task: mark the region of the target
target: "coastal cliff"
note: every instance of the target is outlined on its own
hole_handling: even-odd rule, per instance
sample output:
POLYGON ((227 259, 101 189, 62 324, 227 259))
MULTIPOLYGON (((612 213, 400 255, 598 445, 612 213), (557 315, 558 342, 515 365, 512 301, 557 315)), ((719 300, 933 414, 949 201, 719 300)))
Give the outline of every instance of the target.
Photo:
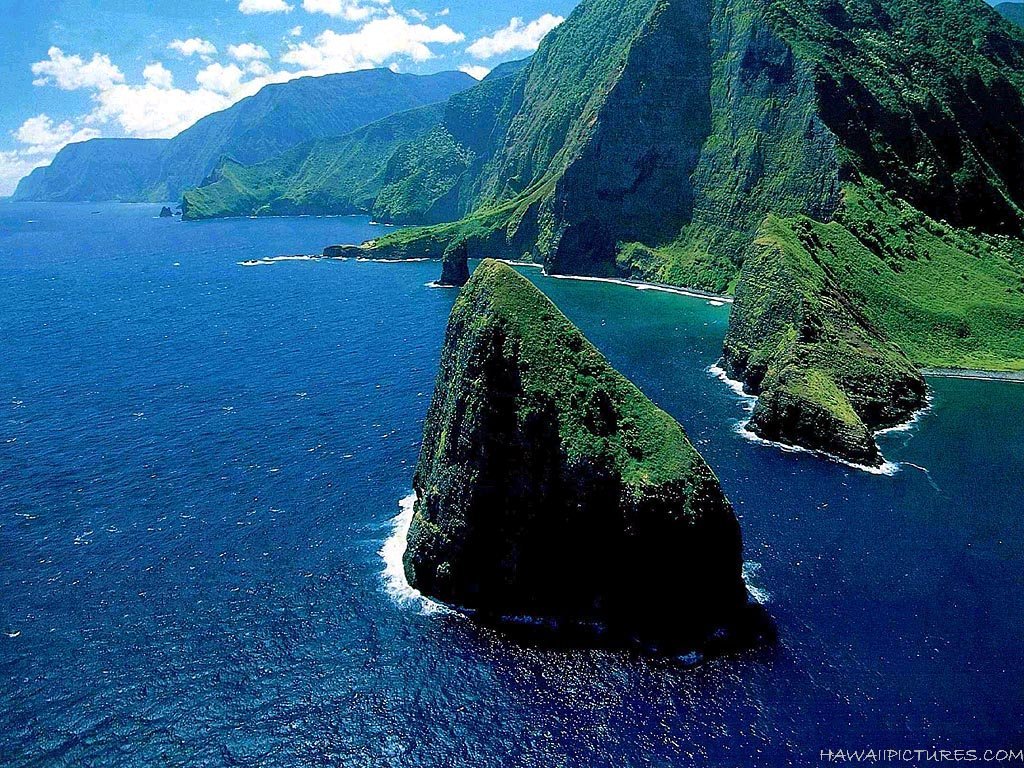
POLYGON ((583 0, 523 66, 458 94, 429 113, 393 116, 372 127, 373 142, 351 139, 299 163, 299 155, 259 168, 234 169, 200 196, 245 201, 245 210, 262 210, 268 189, 285 211, 322 211, 322 193, 343 211, 361 210, 385 221, 416 224, 363 244, 363 256, 379 259, 442 258, 453 243, 465 241, 474 255, 539 263, 550 273, 627 278, 737 295, 724 353, 727 369, 761 398, 750 427, 764 437, 875 466, 882 462, 872 433, 908 418, 926 402, 919 367, 1018 371, 1024 368, 1024 86, 1024 34, 981 0, 583 0), (337 190, 359 190, 358 198, 341 205, 337 190))
POLYGON ((926 404, 926 383, 906 355, 883 334, 815 258, 816 244, 811 227, 769 218, 760 231, 741 274, 724 349, 724 366, 730 377, 742 381, 747 392, 760 396, 747 428, 763 438, 824 452, 859 464, 876 467, 884 463, 872 433, 905 422, 926 404))
POLYGON ((742 541, 738 521, 716 478, 678 424, 617 372, 537 288, 507 265, 485 259, 463 289, 452 312, 414 480, 416 499, 404 565, 409 582, 427 595, 495 620, 529 617, 567 623, 600 623, 617 635, 661 647, 703 647, 718 629, 734 629, 750 608, 741 572, 742 541))

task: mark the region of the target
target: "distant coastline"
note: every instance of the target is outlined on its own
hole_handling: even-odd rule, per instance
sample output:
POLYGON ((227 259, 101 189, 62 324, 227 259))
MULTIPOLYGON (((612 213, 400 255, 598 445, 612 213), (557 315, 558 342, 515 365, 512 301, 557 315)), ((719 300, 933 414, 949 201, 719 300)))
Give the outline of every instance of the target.
POLYGON ((933 368, 922 368, 923 375, 931 377, 973 380, 1006 381, 1016 383, 1024 383, 1024 372, 992 371, 977 369, 933 368))

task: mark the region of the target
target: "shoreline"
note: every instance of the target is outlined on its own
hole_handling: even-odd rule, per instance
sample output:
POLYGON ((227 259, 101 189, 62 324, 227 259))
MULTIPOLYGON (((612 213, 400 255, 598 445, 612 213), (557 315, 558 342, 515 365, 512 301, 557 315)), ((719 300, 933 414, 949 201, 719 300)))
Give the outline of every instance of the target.
MULTIPOLYGON (((637 290, 650 290, 668 293, 706 300, 714 306, 732 305, 734 298, 723 294, 718 294, 697 289, 687 288, 624 278, 612 278, 585 276, 550 274, 544 271, 544 276, 554 279, 572 280, 613 284, 631 287, 637 290)), ((540 266, 542 265, 522 264, 524 266, 540 266)), ((521 263, 509 262, 510 264, 521 265, 521 263)))
POLYGON ((926 377, 957 379, 966 380, 999 381, 1014 383, 1024 383, 1024 371, 1019 372, 1003 371, 989 371, 978 369, 934 368, 922 368, 921 373, 926 377))
POLYGON ((392 598, 399 607, 413 606, 420 614, 427 615, 443 613, 455 613, 452 609, 427 597, 409 584, 405 574, 403 560, 407 547, 407 536, 414 514, 415 492, 399 500, 399 513, 388 521, 391 530, 378 552, 384 563, 381 575, 386 593, 392 598))

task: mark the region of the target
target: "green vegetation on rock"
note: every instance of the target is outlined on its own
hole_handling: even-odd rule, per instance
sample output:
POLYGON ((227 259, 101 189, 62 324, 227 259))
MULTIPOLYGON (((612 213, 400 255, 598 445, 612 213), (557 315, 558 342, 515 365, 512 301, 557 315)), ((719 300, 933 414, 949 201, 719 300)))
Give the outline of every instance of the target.
POLYGON ((837 281, 831 267, 817 258, 820 242, 810 219, 791 221, 769 217, 756 238, 737 288, 732 318, 725 344, 724 361, 728 374, 744 382, 748 391, 760 395, 748 428, 765 438, 823 451, 863 464, 879 465, 882 461, 871 432, 900 424, 925 404, 926 384, 909 359, 877 329, 860 304, 837 281))
POLYGON ((646 641, 701 645, 716 628, 737 622, 748 604, 741 572, 741 538, 737 520, 715 477, 676 422, 610 366, 604 358, 535 286, 508 266, 485 259, 461 293, 452 311, 414 483, 417 495, 404 564, 410 583, 429 595, 493 618, 527 615, 571 622, 601 622, 646 641))

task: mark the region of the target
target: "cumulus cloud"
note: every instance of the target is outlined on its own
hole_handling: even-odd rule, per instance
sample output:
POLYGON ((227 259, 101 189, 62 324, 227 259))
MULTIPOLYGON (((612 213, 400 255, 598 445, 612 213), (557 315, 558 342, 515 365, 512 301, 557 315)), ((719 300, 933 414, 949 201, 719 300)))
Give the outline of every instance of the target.
POLYGON ((173 76, 171 72, 165 68, 162 63, 156 62, 145 67, 143 71, 143 77, 146 83, 159 88, 169 89, 173 87, 173 76))
POLYGON ((294 37, 298 37, 302 35, 303 31, 303 27, 300 25, 292 28, 289 32, 289 36, 294 37))
POLYGON ((201 87, 219 94, 229 95, 237 90, 240 86, 244 73, 237 65, 233 64, 225 66, 218 63, 213 63, 202 70, 197 74, 196 81, 201 87))
POLYGON ((49 116, 44 113, 28 119, 13 133, 14 139, 24 146, 22 150, 28 154, 43 155, 57 152, 67 144, 89 140, 98 136, 98 132, 93 129, 84 129, 76 130, 72 123, 67 120, 57 125, 49 116))
POLYGON ((459 68, 463 72, 478 80, 481 80, 488 75, 492 68, 480 65, 465 65, 459 68))
MULTIPOLYGON (((52 47, 46 59, 32 65, 35 85, 89 93, 92 110, 69 121, 57 122, 45 115, 35 116, 10 135, 15 148, 0 152, 0 194, 10 193, 19 179, 38 166, 47 164, 65 144, 106 135, 124 135, 141 138, 171 138, 204 117, 226 108, 266 86, 305 76, 329 74, 382 66, 398 71, 403 61, 423 62, 436 57, 437 47, 462 43, 466 37, 445 24, 434 25, 396 13, 387 0, 340 1, 337 6, 344 18, 344 8, 358 6, 382 11, 347 34, 328 30, 311 40, 301 41, 301 28, 290 30, 292 38, 278 68, 269 65, 270 54, 258 44, 246 42, 231 46, 225 52, 229 60, 215 61, 217 47, 201 37, 173 40, 167 47, 186 58, 197 57, 204 60, 192 86, 179 84, 168 68, 158 60, 147 64, 132 83, 105 53, 94 53, 90 60, 52 47)), ((276 0, 242 0, 240 6, 268 10, 281 4, 276 0)), ((486 67, 468 66, 464 70, 479 77, 487 73, 486 67)), ((322 2, 334 9, 333 0, 306 0, 313 3, 322 2)))
POLYGON ((48 164, 60 149, 70 143, 85 141, 100 136, 99 131, 91 128, 77 128, 69 121, 57 123, 46 114, 40 114, 27 120, 16 130, 11 132, 11 136, 20 146, 13 150, 0 152, 0 195, 8 195, 13 192, 19 180, 36 168, 48 164))
POLYGON ((195 37, 184 40, 180 39, 173 40, 168 44, 168 48, 177 52, 186 57, 190 57, 196 55, 207 57, 213 56, 217 54, 217 47, 212 43, 199 37, 195 37))
POLYGON ((300 67, 308 74, 350 71, 378 66, 395 56, 405 56, 417 62, 428 61, 436 56, 430 44, 448 45, 462 42, 465 37, 444 24, 434 27, 423 24, 413 24, 400 15, 392 15, 385 18, 370 21, 354 33, 340 34, 328 29, 311 42, 294 45, 282 56, 282 62, 300 67))
POLYGON ((238 10, 244 14, 286 13, 291 12, 294 8, 283 0, 240 0, 238 10))
POLYGON ((518 17, 511 19, 509 25, 491 35, 480 38, 472 43, 466 51, 476 58, 487 59, 516 51, 527 52, 535 51, 545 35, 564 21, 563 17, 550 14, 545 14, 525 25, 523 19, 518 17))
POLYGON ((386 11, 391 11, 391 5, 390 0, 303 0, 302 6, 304 10, 310 13, 320 13, 353 22, 362 21, 386 11))
POLYGON ((271 58, 269 53, 264 47, 251 43, 248 42, 237 45, 230 45, 228 49, 229 55, 236 60, 242 62, 256 60, 265 60, 271 58))
POLYGON ((113 64, 108 56, 96 53, 88 63, 76 55, 65 55, 59 47, 51 47, 48 51, 48 59, 32 64, 31 71, 37 77, 32 83, 37 86, 54 85, 63 90, 75 90, 83 88, 103 89, 124 81, 124 75, 118 67, 113 64))

